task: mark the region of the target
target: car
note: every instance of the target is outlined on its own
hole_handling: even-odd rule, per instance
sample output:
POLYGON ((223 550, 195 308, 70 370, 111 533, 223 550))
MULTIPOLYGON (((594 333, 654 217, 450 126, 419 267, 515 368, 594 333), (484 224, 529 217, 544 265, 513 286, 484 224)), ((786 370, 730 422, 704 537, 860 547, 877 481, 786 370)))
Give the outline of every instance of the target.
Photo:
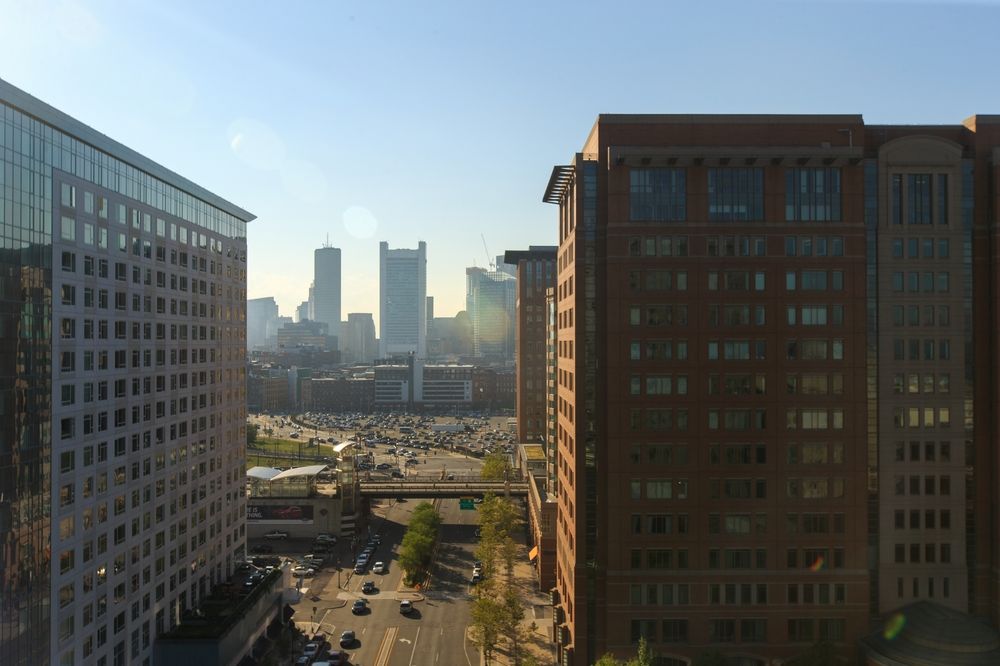
POLYGON ((475 536, 477 537, 481 537, 481 528, 477 527, 475 531, 475 536))
POLYGON ((273 552, 273 546, 266 544, 256 544, 249 549, 251 553, 264 554, 273 552))
POLYGON ((380 561, 376 561, 371 571, 375 574, 387 574, 387 568, 384 562, 380 561))
POLYGON ((390 475, 393 478, 404 478, 404 477, 403 473, 398 470, 393 470, 390 475))
POLYGON ((249 576, 244 582, 244 589, 251 589, 254 587, 264 579, 263 575, 259 573, 254 573, 249 576))
POLYGON ((324 556, 316 554, 306 554, 301 559, 306 562, 314 565, 319 566, 325 563, 326 559, 324 556))
POLYGON ((308 642, 305 646, 303 650, 303 656, 311 658, 315 658, 318 654, 322 646, 319 642, 308 642))
POLYGON ((312 666, 341 666, 346 664, 346 658, 342 652, 338 651, 331 651, 328 656, 328 660, 324 662, 317 662, 312 666))
POLYGON ((313 663, 311 658, 307 656, 303 655, 297 658, 295 662, 294 661, 295 666, 309 666, 313 663))
POLYGON ((477 560, 475 561, 474 562, 474 568, 477 568, 482 569, 483 565, 482 561, 477 560))
POLYGON ((312 567, 302 566, 297 566, 292 569, 291 573, 293 577, 300 577, 304 578, 309 577, 313 577, 316 572, 312 567))
POLYGON ((380 463, 376 465, 376 469, 379 470, 387 470, 391 468, 392 466, 388 463, 380 463))
POLYGON ((453 474, 448 474, 447 476, 447 480, 451 481, 455 480, 455 475, 453 474))
POLYGON ((338 538, 334 535, 327 533, 320 533, 315 536, 315 541, 320 542, 325 542, 336 543, 338 538))
POLYGON ((344 648, 350 647, 354 645, 357 641, 355 633, 353 630, 347 630, 342 632, 340 639, 340 646, 344 648))
POLYGON ((351 611, 355 615, 360 615, 365 613, 368 611, 368 607, 367 603, 365 599, 358 599, 354 601, 351 611))
POLYGON ((474 585, 478 583, 482 580, 482 577, 480 573, 474 573, 470 579, 470 583, 474 585))
POLYGON ((407 600, 401 600, 399 606, 399 612, 404 615, 409 614, 413 611, 413 606, 411 601, 407 600))
POLYGON ((234 572, 239 573, 251 572, 256 570, 255 566, 249 562, 237 562, 234 567, 234 572))
POLYGON ((376 589, 374 581, 365 581, 362 586, 362 592, 366 594, 374 594, 376 591, 376 589))
POLYGON ((367 570, 367 566, 366 562, 360 561, 355 564, 354 570, 354 574, 364 574, 367 570))
POLYGON ((286 532, 278 530, 274 530, 265 534, 263 538, 272 540, 277 539, 287 539, 290 535, 286 532))

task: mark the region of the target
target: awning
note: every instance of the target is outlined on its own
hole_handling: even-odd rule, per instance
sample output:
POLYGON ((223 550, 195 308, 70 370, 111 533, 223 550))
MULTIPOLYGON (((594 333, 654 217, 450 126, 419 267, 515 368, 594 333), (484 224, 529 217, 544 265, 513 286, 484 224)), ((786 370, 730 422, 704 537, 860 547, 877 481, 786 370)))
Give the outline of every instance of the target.
POLYGON ((529 561, 534 560, 538 555, 538 546, 534 546, 529 552, 529 561))

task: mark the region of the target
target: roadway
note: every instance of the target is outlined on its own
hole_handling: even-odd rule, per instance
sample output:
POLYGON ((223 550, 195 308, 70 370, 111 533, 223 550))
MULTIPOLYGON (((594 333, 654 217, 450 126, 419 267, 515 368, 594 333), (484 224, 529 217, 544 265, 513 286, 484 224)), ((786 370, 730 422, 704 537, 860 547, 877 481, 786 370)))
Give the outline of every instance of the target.
POLYGON ((437 500, 442 516, 441 534, 430 587, 418 595, 401 588, 402 571, 397 563, 396 551, 416 501, 382 503, 377 509, 372 524, 373 531, 382 535, 382 542, 371 560, 387 562, 388 574, 347 575, 347 568, 342 575, 343 590, 337 588, 336 574, 327 572, 307 582, 306 598, 298 604, 294 620, 306 632, 316 627, 327 635, 334 649, 338 649, 339 635, 346 630, 355 630, 359 642, 347 650, 351 663, 378 666, 407 666, 435 664, 478 666, 479 659, 476 649, 467 641, 466 632, 470 615, 470 577, 476 544, 475 531, 479 516, 476 511, 460 510, 456 500, 437 500), (360 597, 369 601, 369 612, 361 616, 352 615, 351 604, 360 597), (399 599, 414 599, 414 611, 408 616, 399 613, 399 599), (378 593, 366 595, 361 592, 363 581, 375 581, 378 593), (316 618, 311 615, 312 605, 318 608, 316 618), (320 601, 310 600, 315 593, 320 601))

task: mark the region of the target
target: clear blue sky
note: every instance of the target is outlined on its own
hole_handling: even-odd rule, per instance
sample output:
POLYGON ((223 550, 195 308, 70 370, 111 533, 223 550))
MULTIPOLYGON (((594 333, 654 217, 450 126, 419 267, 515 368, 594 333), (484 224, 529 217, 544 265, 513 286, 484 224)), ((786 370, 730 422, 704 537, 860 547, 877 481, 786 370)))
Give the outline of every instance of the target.
POLYGON ((418 239, 428 242, 428 289, 441 316, 464 308, 464 267, 487 263, 481 233, 491 254, 556 241, 556 209, 540 201, 551 168, 579 150, 598 113, 862 113, 869 123, 958 123, 973 113, 1000 113, 998 2, 751 2, 549 2, 427 2, 366 0, 357 2, 0 0, 0 77, 258 215, 249 232, 249 297, 275 296, 284 315, 305 299, 312 274, 312 250, 326 239, 344 251, 343 312, 378 312, 378 241, 387 240, 392 247, 415 247, 418 239))

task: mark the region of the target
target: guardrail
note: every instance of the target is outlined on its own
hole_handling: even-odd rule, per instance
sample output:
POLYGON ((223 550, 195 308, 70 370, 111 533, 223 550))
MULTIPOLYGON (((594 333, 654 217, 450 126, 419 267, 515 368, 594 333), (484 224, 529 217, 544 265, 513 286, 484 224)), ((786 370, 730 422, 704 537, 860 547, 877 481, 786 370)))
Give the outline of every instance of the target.
POLYGON ((359 491, 362 496, 377 498, 410 497, 436 497, 455 498, 488 494, 502 495, 507 494, 519 496, 528 495, 528 482, 514 482, 471 480, 455 480, 363 481, 359 482, 359 491))

